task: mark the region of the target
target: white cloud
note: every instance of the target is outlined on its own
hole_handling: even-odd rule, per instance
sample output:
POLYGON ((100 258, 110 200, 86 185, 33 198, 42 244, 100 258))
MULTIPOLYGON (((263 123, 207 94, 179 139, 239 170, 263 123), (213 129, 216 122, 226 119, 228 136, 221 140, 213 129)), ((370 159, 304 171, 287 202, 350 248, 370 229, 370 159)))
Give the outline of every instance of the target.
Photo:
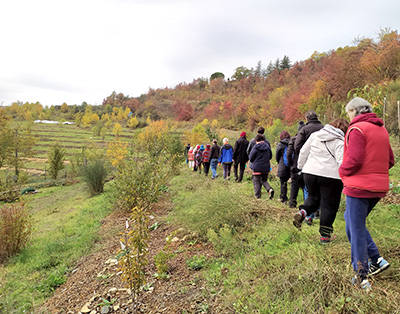
POLYGON ((39 101, 45 105, 60 105, 65 101, 69 104, 79 104, 85 101, 98 105, 114 90, 134 97, 146 92, 149 87, 156 88, 171 87, 183 81, 189 82, 198 77, 209 77, 213 72, 221 71, 229 78, 238 66, 255 67, 260 59, 265 67, 269 61, 288 55, 292 61, 305 60, 316 50, 321 52, 347 45, 357 36, 375 37, 380 28, 388 27, 399 30, 399 20, 396 15, 400 10, 400 2, 390 0, 376 1, 348 1, 340 0, 333 2, 310 0, 297 1, 293 0, 248 0, 193 1, 185 0, 76 0, 64 1, 36 0, 16 0, 0 2, 0 36, 2 43, 0 54, 0 101, 8 104, 14 101, 39 101))

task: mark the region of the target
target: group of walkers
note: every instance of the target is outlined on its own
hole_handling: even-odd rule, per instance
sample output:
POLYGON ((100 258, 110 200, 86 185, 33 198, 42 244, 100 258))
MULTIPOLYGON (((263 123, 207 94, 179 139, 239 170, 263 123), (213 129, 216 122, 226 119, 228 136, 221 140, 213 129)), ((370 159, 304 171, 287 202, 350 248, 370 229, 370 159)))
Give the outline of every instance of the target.
POLYGON ((223 139, 223 144, 220 148, 215 138, 212 142, 212 148, 211 144, 203 145, 198 145, 191 147, 189 143, 186 147, 187 155, 187 162, 190 168, 201 173, 201 169, 203 164, 205 176, 208 176, 210 167, 212 174, 212 179, 218 178, 217 169, 218 164, 221 164, 223 169, 223 178, 230 181, 231 170, 233 164, 234 176, 236 182, 242 182, 247 162, 250 161, 250 167, 253 172, 253 183, 256 198, 260 199, 262 185, 267 191, 271 200, 274 195, 274 190, 268 182, 268 175, 271 169, 270 161, 272 158, 272 152, 270 144, 263 134, 265 129, 259 126, 257 136, 249 142, 246 137, 246 132, 242 132, 239 139, 235 143, 233 148, 229 143, 228 137, 223 139))
MULTIPOLYGON (((344 215, 346 226, 346 233, 351 246, 351 255, 352 265, 356 275, 352 280, 352 284, 368 291, 372 288, 367 277, 375 275, 388 268, 390 264, 382 257, 366 226, 366 218, 377 203, 389 190, 389 170, 394 164, 394 156, 390 145, 388 133, 381 120, 373 113, 371 104, 362 98, 356 97, 347 104, 346 110, 351 123, 341 117, 323 126, 314 111, 308 111, 305 115, 307 122, 299 121, 297 134, 293 137, 286 131, 281 132, 275 155, 278 166, 277 175, 280 180, 280 201, 292 208, 297 207, 297 199, 299 188, 303 189, 304 201, 298 208, 293 221, 294 226, 300 230, 304 221, 311 225, 314 213, 320 212, 320 244, 326 244, 334 240, 333 225, 339 208, 342 191, 346 196, 346 207, 344 215), (291 179, 290 199, 287 196, 287 182, 291 179)), ((255 138, 249 142, 246 138, 246 133, 242 132, 234 147, 230 145, 226 137, 223 141, 224 145, 220 148, 214 139, 212 149, 208 143, 205 148, 201 145, 187 148, 189 166, 200 171, 203 163, 206 176, 211 163, 212 179, 217 178, 216 169, 219 162, 223 167, 224 179, 229 180, 231 167, 233 163, 235 180, 241 183, 247 160, 253 173, 254 191, 256 198, 261 198, 261 186, 265 187, 269 194, 269 198, 273 199, 274 191, 268 182, 268 175, 271 169, 270 161, 272 157, 271 145, 264 135, 264 127, 259 127, 255 138)))

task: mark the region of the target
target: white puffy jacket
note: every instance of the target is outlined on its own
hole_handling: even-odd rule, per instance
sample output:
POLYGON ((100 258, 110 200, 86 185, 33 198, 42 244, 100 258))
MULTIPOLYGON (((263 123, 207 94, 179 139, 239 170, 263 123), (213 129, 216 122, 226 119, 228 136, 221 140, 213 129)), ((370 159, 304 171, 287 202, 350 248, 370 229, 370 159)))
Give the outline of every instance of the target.
POLYGON ((338 171, 343 160, 344 140, 344 133, 339 129, 327 124, 320 130, 311 134, 309 138, 301 149, 297 167, 304 173, 316 175, 329 178, 340 179, 338 171))

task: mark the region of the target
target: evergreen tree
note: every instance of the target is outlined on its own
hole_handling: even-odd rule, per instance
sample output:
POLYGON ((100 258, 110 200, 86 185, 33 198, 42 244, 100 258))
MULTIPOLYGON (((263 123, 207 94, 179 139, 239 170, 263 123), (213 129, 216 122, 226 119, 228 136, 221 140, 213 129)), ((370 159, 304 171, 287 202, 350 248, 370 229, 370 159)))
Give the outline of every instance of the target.
POLYGON ((49 170, 50 177, 55 180, 56 179, 57 179, 58 172, 64 168, 65 149, 60 146, 60 144, 56 143, 51 148, 48 154, 49 170))
POLYGON ((281 61, 280 64, 280 69, 290 69, 291 67, 291 63, 289 57, 285 55, 281 61))

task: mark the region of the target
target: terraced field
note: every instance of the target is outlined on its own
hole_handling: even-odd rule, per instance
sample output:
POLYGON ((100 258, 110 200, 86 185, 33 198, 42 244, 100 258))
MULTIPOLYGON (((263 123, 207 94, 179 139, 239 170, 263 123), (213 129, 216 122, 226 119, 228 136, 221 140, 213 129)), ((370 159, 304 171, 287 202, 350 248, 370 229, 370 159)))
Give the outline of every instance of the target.
MULTIPOLYGON (((69 170, 69 160, 76 154, 82 151, 82 147, 95 143, 99 148, 104 148, 106 144, 115 140, 114 134, 109 130, 104 138, 94 136, 90 128, 82 128, 72 125, 38 124, 34 124, 32 128, 32 132, 37 140, 37 142, 34 148, 34 157, 26 160, 24 164, 28 173, 29 182, 35 182, 47 179, 46 170, 48 168, 47 157, 49 149, 57 142, 61 144, 66 149, 66 168, 64 172, 64 176, 69 170)), ((125 128, 120 136, 121 140, 128 143, 132 142, 135 131, 125 128)), ((2 169, 3 173, 7 169, 2 169)))

